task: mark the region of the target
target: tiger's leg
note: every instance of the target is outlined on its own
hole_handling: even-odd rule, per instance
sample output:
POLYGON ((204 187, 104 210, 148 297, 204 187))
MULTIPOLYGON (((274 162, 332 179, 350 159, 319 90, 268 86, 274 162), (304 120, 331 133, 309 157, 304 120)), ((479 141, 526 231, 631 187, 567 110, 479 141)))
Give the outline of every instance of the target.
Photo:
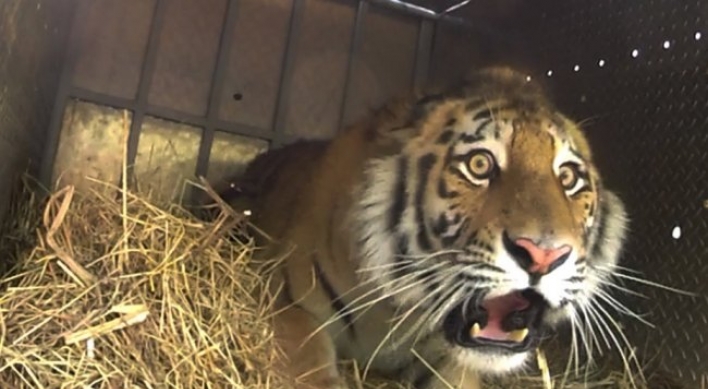
POLYGON ((274 331, 277 343, 283 354, 283 358, 277 368, 285 372, 292 380, 292 389, 342 389, 346 387, 338 372, 335 347, 327 332, 321 330, 313 336, 310 336, 318 327, 312 315, 308 312, 296 305, 292 305, 279 312, 274 318, 274 331))

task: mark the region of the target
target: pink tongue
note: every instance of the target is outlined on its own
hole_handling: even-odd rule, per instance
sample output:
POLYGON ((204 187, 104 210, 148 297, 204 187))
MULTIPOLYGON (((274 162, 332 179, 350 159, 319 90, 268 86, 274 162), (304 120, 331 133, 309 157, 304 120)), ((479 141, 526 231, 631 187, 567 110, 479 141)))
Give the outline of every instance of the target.
POLYGON ((519 292, 513 292, 508 294, 489 299, 482 302, 482 306, 487 312, 488 317, 486 326, 482 328, 478 336, 484 338, 495 340, 507 340, 507 333, 502 328, 502 323, 503 319, 513 312, 523 310, 530 305, 529 301, 524 298, 519 292))

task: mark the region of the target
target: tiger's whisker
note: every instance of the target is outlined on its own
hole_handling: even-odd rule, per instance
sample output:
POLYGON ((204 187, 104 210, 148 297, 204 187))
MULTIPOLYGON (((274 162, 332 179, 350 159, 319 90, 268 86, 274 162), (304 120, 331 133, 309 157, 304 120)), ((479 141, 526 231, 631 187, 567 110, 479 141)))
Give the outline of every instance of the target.
MULTIPOLYGON (((454 304, 470 292, 466 287, 465 290, 450 288, 450 290, 445 294, 439 294, 439 297, 431 304, 429 308, 418 320, 413 327, 418 331, 414 343, 415 344, 424 333, 423 330, 427 328, 422 325, 424 321, 432 320, 432 322, 439 322, 440 320, 438 317, 443 315, 446 311, 446 307, 451 304, 444 304, 445 301, 453 301, 454 304), (460 297, 456 296, 460 295, 460 297)), ((447 285, 442 282, 439 288, 443 288, 447 285)))
POLYGON ((393 268, 406 268, 412 266, 420 266, 425 262, 438 257, 450 254, 458 254, 463 252, 456 250, 442 250, 432 254, 418 255, 397 255, 394 257, 404 261, 403 265, 399 262, 394 262, 383 264, 373 265, 366 267, 361 266, 355 271, 358 273, 373 272, 393 268))
POLYGON ((642 375, 642 371, 641 366, 633 351, 629 357, 625 353, 617 337, 618 335, 626 347, 631 350, 634 349, 620 326, 612 316, 599 304, 594 302, 588 307, 599 312, 597 315, 601 322, 607 329, 624 363, 631 384, 636 389, 637 387, 634 374, 633 375, 630 360, 633 360, 637 369, 637 374, 642 375), (607 321, 615 328, 616 334, 612 331, 607 323, 607 321))
POLYGON ((375 290, 369 290, 364 295, 353 301, 350 304, 362 298, 384 289, 393 284, 416 277, 423 272, 429 269, 436 269, 445 265, 441 263, 435 264, 427 269, 415 269, 410 272, 410 268, 419 265, 416 263, 412 263, 402 267, 398 267, 389 272, 378 274, 374 277, 367 278, 356 286, 342 293, 339 297, 344 297, 356 291, 365 286, 372 284, 376 285, 375 290), (392 277, 393 279, 385 283, 381 283, 381 279, 394 275, 394 273, 405 270, 409 273, 398 277, 392 277))
POLYGON ((331 317, 317 329, 320 330, 326 326, 335 322, 346 315, 358 312, 358 314, 353 318, 352 322, 356 322, 377 303, 405 291, 418 286, 426 282, 429 277, 426 273, 433 274, 428 272, 444 267, 444 264, 437 264, 426 269, 419 269, 417 272, 413 272, 396 280, 390 281, 384 284, 380 285, 354 300, 348 303, 340 313, 331 317), (390 290, 374 299, 359 305, 355 306, 359 301, 369 296, 377 293, 395 283, 401 284, 397 289, 390 290), (415 279, 414 283, 402 282, 410 279, 415 279))
POLYGON ((693 297, 698 297, 699 294, 692 292, 682 290, 661 284, 660 283, 647 280, 637 277, 630 276, 625 274, 616 273, 612 276, 632 281, 648 286, 650 286, 680 294, 693 297))
POLYGON ((596 293, 598 298, 604 301, 613 308, 619 312, 624 314, 637 320, 647 325, 652 328, 656 328, 654 324, 648 321, 624 305, 606 292, 602 290, 598 290, 596 293))
POLYGON ((409 308, 405 314, 399 319, 393 327, 388 330, 386 334, 375 349, 369 358, 365 366, 363 375, 365 378, 374 360, 384 345, 391 337, 396 330, 405 322, 406 318, 413 314, 417 309, 419 307, 427 301, 432 295, 428 295, 409 308))
POLYGON ((606 336, 603 329, 599 325, 596 319, 588 309, 589 306, 583 305, 580 308, 582 312, 589 331, 589 335, 592 336, 593 341, 601 357, 603 355, 602 350, 599 339, 596 332, 599 332, 600 337, 602 338, 608 350, 611 346, 609 340, 606 336))
POLYGON ((607 280, 600 278, 596 278, 596 281, 600 284, 604 286, 608 286, 609 287, 640 298, 648 299, 648 296, 645 295, 638 292, 622 286, 616 284, 609 280, 607 280))

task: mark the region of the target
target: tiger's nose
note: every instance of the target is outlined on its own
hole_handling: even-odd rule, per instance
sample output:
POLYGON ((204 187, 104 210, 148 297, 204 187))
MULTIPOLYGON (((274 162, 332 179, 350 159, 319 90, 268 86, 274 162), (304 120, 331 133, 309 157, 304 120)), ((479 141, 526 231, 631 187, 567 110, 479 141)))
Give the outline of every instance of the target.
POLYGON ((518 238, 512 239, 505 233, 503 236, 504 245, 506 249, 515 261, 530 274, 539 276, 549 273, 563 264, 569 258, 572 248, 568 243, 556 248, 550 248, 542 247, 533 240, 528 238, 518 238))

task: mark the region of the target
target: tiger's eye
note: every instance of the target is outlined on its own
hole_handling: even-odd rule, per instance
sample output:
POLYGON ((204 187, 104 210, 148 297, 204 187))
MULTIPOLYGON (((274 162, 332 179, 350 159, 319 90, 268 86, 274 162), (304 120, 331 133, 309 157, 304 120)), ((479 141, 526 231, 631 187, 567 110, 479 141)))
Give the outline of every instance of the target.
POLYGON ((480 179, 484 179, 488 178, 493 172, 495 168, 495 161, 493 156, 489 152, 485 151, 478 151, 470 157, 469 164, 469 168, 470 172, 475 178, 480 179))
POLYGON ((565 190, 569 190, 573 189, 576 185, 579 178, 579 174, 577 165, 573 164, 563 164, 559 169, 559 178, 561 185, 565 190))

